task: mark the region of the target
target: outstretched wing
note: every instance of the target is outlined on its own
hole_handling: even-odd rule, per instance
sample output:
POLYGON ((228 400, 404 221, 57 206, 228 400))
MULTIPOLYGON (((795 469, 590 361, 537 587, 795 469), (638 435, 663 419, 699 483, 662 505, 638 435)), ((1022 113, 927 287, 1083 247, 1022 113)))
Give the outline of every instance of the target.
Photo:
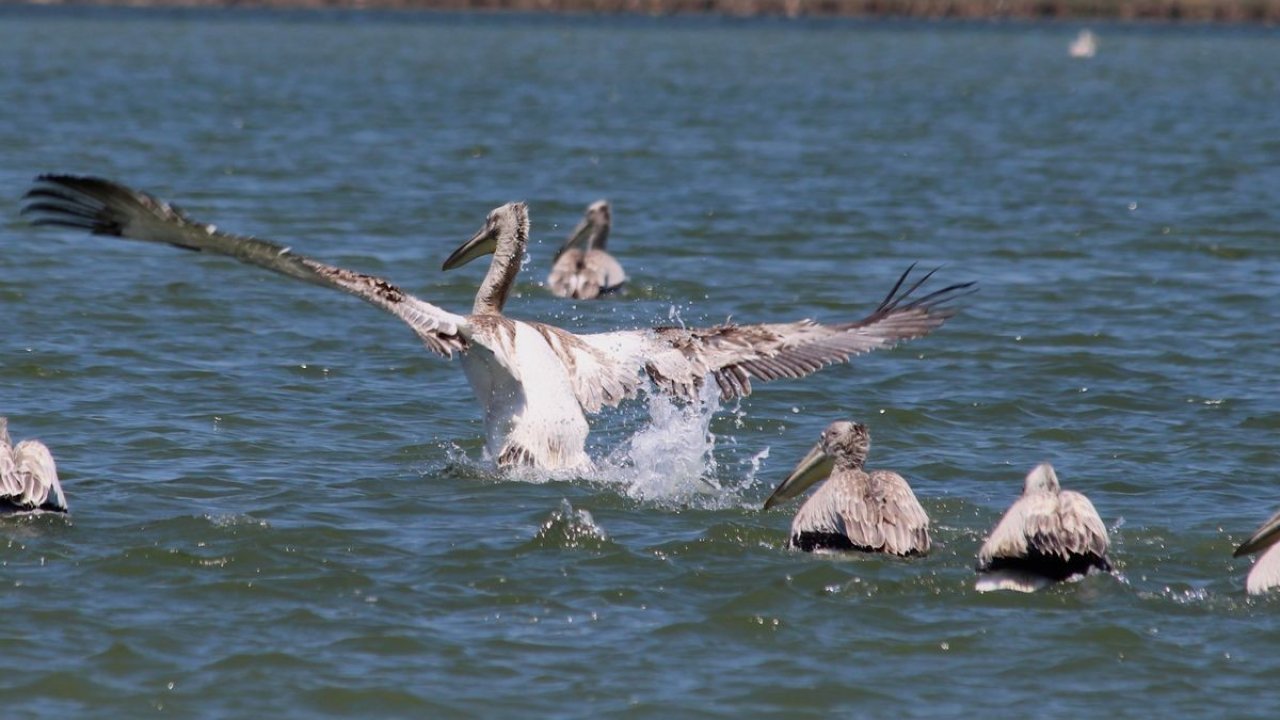
POLYGON ((855 322, 827 325, 808 320, 782 324, 722 325, 709 328, 682 328, 670 327, 574 336, 583 349, 568 348, 570 353, 592 354, 592 361, 579 362, 571 355, 562 355, 577 387, 595 387, 604 383, 625 385, 631 393, 640 384, 636 377, 642 370, 662 391, 687 400, 696 399, 707 375, 714 378, 725 401, 752 393, 751 380, 768 381, 806 376, 828 366, 874 350, 892 347, 902 341, 927 335, 956 312, 944 304, 972 291, 975 282, 953 284, 917 297, 912 296, 932 277, 934 270, 907 285, 913 266, 905 271, 879 306, 869 316, 855 322))
POLYGON ((268 241, 218 231, 215 226, 195 222, 176 207, 150 195, 107 180, 91 177, 51 174, 38 176, 36 184, 24 197, 23 215, 31 215, 34 224, 86 229, 92 233, 173 245, 184 249, 221 254, 298 279, 346 291, 392 313, 408 323, 429 349, 445 357, 467 348, 467 319, 411 296, 383 279, 331 266, 292 252, 289 248, 268 241))

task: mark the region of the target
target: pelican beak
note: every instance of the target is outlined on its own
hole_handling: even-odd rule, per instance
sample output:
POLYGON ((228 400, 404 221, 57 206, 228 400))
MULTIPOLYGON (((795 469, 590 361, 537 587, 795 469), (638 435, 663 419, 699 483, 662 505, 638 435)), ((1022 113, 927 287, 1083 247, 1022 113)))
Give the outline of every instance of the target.
POLYGON ((1234 551, 1233 558, 1263 550, 1280 541, 1280 513, 1277 513, 1265 523, 1247 540, 1234 551))
POLYGON ((834 459, 823 451, 821 443, 815 445, 782 482, 765 502, 762 508, 766 510, 774 505, 797 496, 817 482, 828 477, 834 468, 834 459))
POLYGON ((464 265, 475 259, 487 254, 491 254, 495 252, 497 244, 497 232, 487 223, 473 237, 454 251, 442 265, 442 270, 447 271, 464 265))
POLYGON ((583 249, 589 249, 588 242, 593 225, 588 219, 584 218, 578 224, 568 238, 557 252, 553 261, 557 259, 566 252, 580 243, 583 245, 583 249))

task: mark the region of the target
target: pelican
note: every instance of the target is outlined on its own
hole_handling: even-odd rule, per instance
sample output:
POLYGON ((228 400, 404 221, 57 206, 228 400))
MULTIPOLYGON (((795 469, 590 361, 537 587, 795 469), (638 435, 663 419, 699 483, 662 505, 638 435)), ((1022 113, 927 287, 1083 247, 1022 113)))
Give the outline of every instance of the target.
POLYGON ((620 264, 605 249, 611 225, 611 209, 607 200, 598 200, 587 207, 583 218, 559 250, 553 261, 553 267, 547 279, 547 285, 555 296, 576 299, 593 299, 621 288, 627 278, 620 264))
POLYGON ((494 255, 468 315, 456 314, 412 296, 384 279, 328 265, 268 241, 219 231, 215 226, 194 221, 177 208, 150 195, 100 178, 43 174, 24 198, 23 214, 31 215, 35 224, 85 229, 96 235, 116 236, 226 255, 294 278, 348 292, 393 314, 408 324, 428 349, 446 358, 461 353, 464 372, 484 412, 487 453, 499 467, 528 466, 544 470, 589 471, 593 466, 584 449, 588 426, 585 416, 639 394, 647 377, 658 392, 695 402, 708 375, 715 379, 723 399, 748 396, 752 378, 762 381, 806 376, 830 364, 928 334, 956 312, 943 304, 967 292, 974 283, 955 284, 912 298, 933 272, 907 283, 910 267, 871 314, 855 322, 825 325, 808 320, 782 324, 722 325, 706 328, 663 327, 592 334, 575 334, 547 324, 512 319, 501 313, 527 245, 529 222, 525 203, 508 203, 490 212, 483 226, 444 261, 443 270, 451 270, 489 253, 494 255))
POLYGON ((1248 594, 1262 594, 1280 584, 1280 545, 1276 545, 1280 538, 1280 511, 1268 520, 1248 539, 1235 550, 1233 557, 1254 553, 1262 553, 1247 576, 1246 587, 1248 594))
POLYGON ((1083 28, 1069 46, 1069 54, 1071 58, 1086 59, 1091 58, 1095 56, 1097 49, 1097 40, 1095 34, 1091 31, 1083 28))
POLYGON ((796 496, 818 481, 827 480, 801 507, 792 522, 789 546, 805 551, 824 550, 856 550, 905 556, 926 554, 930 549, 929 518, 904 478, 894 471, 863 469, 871 445, 867 426, 838 420, 827 426, 818 442, 764 503, 764 509, 796 496))
POLYGON ((56 467, 50 451, 44 444, 36 440, 25 440, 12 447, 6 417, 0 417, 0 513, 41 511, 68 512, 68 507, 57 476, 56 467))
POLYGON ((982 592, 1002 589, 1032 592, 1058 581, 1086 574, 1094 568, 1104 571, 1112 570, 1107 555, 1109 543, 1106 527, 1089 499, 1081 493, 1061 490, 1055 471, 1049 463, 1041 463, 1026 476, 1022 495, 1006 512, 979 550, 977 570, 981 575, 976 588, 982 592))

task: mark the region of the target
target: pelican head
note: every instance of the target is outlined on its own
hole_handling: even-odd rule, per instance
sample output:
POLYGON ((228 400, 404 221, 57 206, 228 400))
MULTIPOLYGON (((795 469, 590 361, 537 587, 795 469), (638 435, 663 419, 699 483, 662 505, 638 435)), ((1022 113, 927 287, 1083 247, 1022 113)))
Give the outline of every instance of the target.
POLYGON ((814 484, 827 478, 836 467, 843 469, 854 469, 861 468, 868 454, 870 445, 869 430, 865 425, 846 421, 837 421, 830 424, 823 432, 818 442, 797 465, 765 502, 764 509, 797 496, 814 484))
POLYGON ((561 255, 573 248, 578 247, 584 252, 594 249, 603 250, 606 245, 611 225, 611 209, 608 201, 601 199, 588 206, 582 219, 570 234, 556 254, 555 259, 559 259, 561 255))
POLYGON ((1035 493, 1056 493, 1060 491, 1059 481, 1051 464, 1047 463, 1041 463, 1031 470, 1026 477, 1024 483, 1024 495, 1035 493))
POLYGON ((517 257, 522 253, 529 234, 529 223, 527 207, 524 202, 511 202, 490 211, 483 226, 473 237, 455 250, 442 265, 442 270, 448 271, 466 264, 475 259, 487 254, 495 254, 507 257, 517 257))

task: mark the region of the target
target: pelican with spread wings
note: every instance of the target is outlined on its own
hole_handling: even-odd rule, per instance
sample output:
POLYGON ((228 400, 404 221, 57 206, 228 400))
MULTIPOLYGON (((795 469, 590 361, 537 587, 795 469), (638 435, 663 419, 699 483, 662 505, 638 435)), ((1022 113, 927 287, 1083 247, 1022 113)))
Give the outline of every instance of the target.
POLYGON ((589 429, 585 416, 636 395, 649 379, 658 391, 693 402, 710 375, 726 400, 750 394, 751 382, 803 377, 831 364, 930 333, 956 312, 945 303, 968 291, 974 283, 954 284, 913 297, 933 273, 909 281, 911 267, 898 279, 882 303, 862 320, 829 325, 807 320, 781 324, 721 325, 705 328, 663 327, 579 335, 545 323, 512 319, 502 313, 528 243, 529 223, 527 205, 515 201, 492 210, 480 230, 445 259, 443 270, 451 270, 490 253, 493 257, 468 315, 456 314, 419 299, 381 278, 325 264, 269 241, 227 233, 188 217, 180 209, 148 194, 100 178, 65 175, 41 175, 26 196, 23 211, 36 223, 226 255, 294 278, 348 292, 401 318, 431 351, 446 358, 461 354, 463 369, 484 412, 488 452, 500 467, 525 465, 547 470, 587 471, 593 466, 584 449, 589 429))

